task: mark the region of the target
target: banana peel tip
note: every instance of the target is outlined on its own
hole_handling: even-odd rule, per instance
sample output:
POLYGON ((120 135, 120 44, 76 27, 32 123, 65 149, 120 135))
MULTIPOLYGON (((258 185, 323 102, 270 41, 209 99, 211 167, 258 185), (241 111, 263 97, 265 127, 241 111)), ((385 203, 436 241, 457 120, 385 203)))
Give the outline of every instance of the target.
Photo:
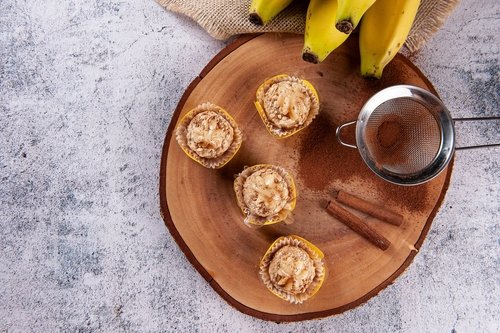
POLYGON ((336 24, 336 29, 346 34, 350 34, 354 29, 355 28, 353 23, 349 20, 343 20, 337 23, 336 24))
POLYGON ((254 24, 259 26, 263 26, 264 24, 264 23, 261 17, 256 13, 250 13, 249 16, 249 21, 254 24))
POLYGON ((319 62, 318 56, 312 53, 308 52, 303 52, 302 55, 302 59, 305 61, 316 64, 319 62))

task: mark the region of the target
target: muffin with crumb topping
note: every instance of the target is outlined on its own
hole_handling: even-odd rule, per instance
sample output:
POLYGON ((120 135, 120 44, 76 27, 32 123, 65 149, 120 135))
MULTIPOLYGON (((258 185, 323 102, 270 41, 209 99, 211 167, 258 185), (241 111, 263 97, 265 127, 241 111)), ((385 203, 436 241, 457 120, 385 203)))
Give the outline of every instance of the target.
POLYGON ((237 203, 245 216, 244 221, 248 226, 261 226, 280 222, 286 219, 295 207, 297 193, 295 185, 292 177, 287 170, 279 166, 264 164, 260 164, 245 168, 236 178, 234 182, 234 188, 236 195, 237 203))
POLYGON ((242 133, 234 119, 223 108, 211 103, 204 103, 189 111, 181 120, 175 132, 176 139, 182 150, 191 158, 202 165, 208 168, 219 168, 226 164, 236 153, 240 147, 242 142, 242 133))
POLYGON ((279 238, 271 245, 261 261, 259 274, 264 284, 272 293, 281 298, 292 303, 301 303, 314 295, 320 288, 324 280, 326 272, 324 261, 324 255, 318 248, 308 241, 298 236, 293 235, 279 238))
POLYGON ((284 138, 292 135, 309 125, 319 112, 319 98, 317 92, 310 82, 293 76, 283 74, 278 75, 266 80, 257 90, 255 105, 268 131, 273 135, 279 138, 284 138))

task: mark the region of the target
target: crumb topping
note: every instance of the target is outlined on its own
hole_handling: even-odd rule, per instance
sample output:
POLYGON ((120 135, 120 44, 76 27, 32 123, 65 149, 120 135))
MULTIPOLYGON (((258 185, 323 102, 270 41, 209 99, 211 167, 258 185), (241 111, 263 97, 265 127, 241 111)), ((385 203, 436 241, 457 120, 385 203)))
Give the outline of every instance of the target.
POLYGON ((312 282, 315 276, 315 269, 313 261, 307 252, 299 247, 287 245, 278 250, 271 261, 269 267, 269 274, 272 284, 278 289, 288 293, 295 294, 304 293, 312 282))
POLYGON ((312 102, 306 87, 299 82, 289 81, 282 81, 273 84, 268 88, 263 97, 264 109, 268 118, 275 126, 286 129, 295 128, 304 124, 308 117, 312 102))
POLYGON ((193 118, 187 127, 187 145, 198 155, 205 158, 214 158, 219 157, 227 151, 233 141, 234 135, 234 130, 230 123, 221 115, 214 111, 206 111, 200 113, 193 117, 193 118))
POLYGON ((243 199, 246 206, 252 214, 265 217, 275 214, 282 210, 289 198, 289 188, 284 178, 276 171, 272 169, 266 168, 254 172, 246 179, 243 185, 243 199))

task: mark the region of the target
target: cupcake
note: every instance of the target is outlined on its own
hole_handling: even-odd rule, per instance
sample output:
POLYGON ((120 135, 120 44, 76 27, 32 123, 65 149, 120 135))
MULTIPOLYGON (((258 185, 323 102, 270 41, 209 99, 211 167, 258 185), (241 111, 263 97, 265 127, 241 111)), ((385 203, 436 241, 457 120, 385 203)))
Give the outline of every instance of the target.
POLYGON ((301 303, 314 295, 320 288, 325 278, 326 270, 323 259, 324 255, 318 248, 306 240, 297 236, 292 235, 278 238, 269 248, 261 260, 259 274, 263 283, 273 294, 285 300, 295 304, 301 303))
POLYGON ((175 132, 176 140, 184 152, 191 158, 205 167, 214 169, 219 168, 226 164, 236 153, 240 147, 242 142, 242 133, 235 121, 225 110, 218 106, 211 103, 204 103, 189 111, 181 120, 175 132))
POLYGON ((309 125, 319 112, 319 100, 317 92, 309 81, 283 74, 278 75, 266 80, 257 90, 255 105, 269 133, 279 138, 284 138, 292 135, 309 125))
POLYGON ((286 219, 291 212, 295 207, 297 194, 294 182, 292 177, 284 168, 277 166, 264 164, 260 164, 245 168, 236 178, 234 182, 234 188, 238 205, 245 216, 244 223, 250 226, 261 226, 280 222, 286 219))

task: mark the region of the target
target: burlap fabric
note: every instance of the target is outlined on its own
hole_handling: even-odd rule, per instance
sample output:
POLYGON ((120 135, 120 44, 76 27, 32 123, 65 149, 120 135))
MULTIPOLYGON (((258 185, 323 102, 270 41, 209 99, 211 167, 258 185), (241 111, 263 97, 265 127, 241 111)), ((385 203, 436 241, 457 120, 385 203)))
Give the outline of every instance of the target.
MULTIPOLYGON (((156 0, 159 4, 169 10, 189 16, 199 24, 214 38, 224 40, 232 36, 247 33, 270 32, 281 32, 304 33, 305 17, 308 1, 302 0, 296 0, 270 23, 263 27, 256 26, 248 21, 248 9, 251 0, 236 1, 226 0, 156 0)), ((416 18, 405 45, 409 52, 415 52, 436 32, 460 0, 422 0, 416 18)))

